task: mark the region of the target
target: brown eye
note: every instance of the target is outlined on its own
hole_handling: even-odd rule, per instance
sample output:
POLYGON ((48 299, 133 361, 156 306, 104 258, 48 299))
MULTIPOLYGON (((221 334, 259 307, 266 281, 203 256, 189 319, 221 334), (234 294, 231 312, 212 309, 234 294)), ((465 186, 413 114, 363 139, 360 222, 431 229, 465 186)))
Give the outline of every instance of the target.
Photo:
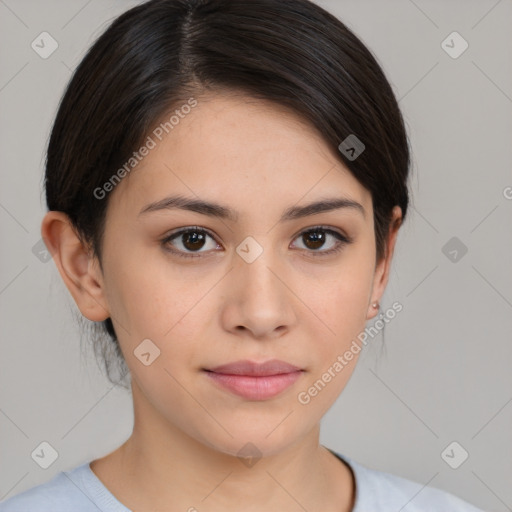
POLYGON ((322 227, 315 227, 301 233, 297 239, 301 239, 303 245, 305 250, 315 255, 322 256, 341 251, 344 245, 351 243, 349 239, 340 233, 336 231, 322 227), (324 250, 319 250, 326 245, 328 247, 324 250))
POLYGON ((181 235, 181 240, 184 247, 188 250, 194 251, 200 249, 204 246, 205 240, 205 234, 193 231, 187 232, 181 235))
POLYGON ((201 228, 197 228, 189 227, 190 228, 183 229, 165 238, 162 242, 162 244, 166 250, 183 257, 197 257, 210 251, 210 249, 215 249, 219 247, 212 236, 208 232, 201 228), (200 250, 206 247, 208 250, 200 250), (210 247, 208 247, 208 243, 210 243, 210 247))
POLYGON ((310 249, 319 249, 325 244, 326 236, 325 232, 319 231, 311 231, 303 234, 303 240, 306 246, 310 249))

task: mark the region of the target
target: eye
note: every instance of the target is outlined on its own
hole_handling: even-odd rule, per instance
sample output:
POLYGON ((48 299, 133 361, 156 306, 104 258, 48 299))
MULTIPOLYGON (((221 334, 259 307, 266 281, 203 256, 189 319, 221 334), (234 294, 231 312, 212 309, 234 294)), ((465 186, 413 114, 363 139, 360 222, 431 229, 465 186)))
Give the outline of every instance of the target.
POLYGON ((300 239, 304 245, 304 249, 316 256, 324 256, 339 252, 343 247, 352 242, 349 238, 338 232, 323 226, 318 226, 302 232, 297 239, 300 239), (330 240, 331 242, 326 250, 319 250, 330 240))
POLYGON ((204 229, 199 227, 188 227, 174 233, 162 240, 162 244, 166 250, 182 257, 188 258, 199 257, 203 253, 220 246, 216 243, 214 237, 204 229), (210 247, 208 247, 208 237, 214 242, 210 243, 210 247), (206 250, 202 251, 200 250, 206 247, 206 250), (177 249, 172 248, 177 246, 177 249))
MULTIPOLYGON (((184 228, 166 237, 161 243, 165 250, 181 257, 188 258, 200 257, 203 253, 207 253, 220 247, 213 236, 206 229, 195 226, 184 228), (212 240, 208 248, 208 239, 212 240)), ((301 239, 304 246, 298 248, 313 254, 315 256, 326 256, 341 251, 343 247, 352 242, 349 238, 334 230, 322 226, 318 226, 302 232, 296 239, 301 239), (323 250, 319 250, 329 242, 328 248, 323 250)))

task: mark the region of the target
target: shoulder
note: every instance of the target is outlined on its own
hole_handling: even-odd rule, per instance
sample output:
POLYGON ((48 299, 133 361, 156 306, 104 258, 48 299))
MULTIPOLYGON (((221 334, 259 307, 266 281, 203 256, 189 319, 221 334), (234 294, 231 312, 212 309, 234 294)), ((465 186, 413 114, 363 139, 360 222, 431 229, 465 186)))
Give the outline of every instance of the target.
POLYGON ((483 512, 482 510, 445 491, 382 471, 371 469, 345 456, 340 456, 353 470, 356 482, 356 502, 353 512, 384 512, 400 510, 404 512, 430 512, 434 510, 456 512, 483 512))
POLYGON ((45 483, 35 486, 8 499, 0 502, 0 512, 67 512, 71 511, 76 512, 98 512, 98 508, 85 492, 82 477, 84 472, 87 468, 87 464, 83 464, 69 471, 63 471, 54 476, 51 480, 45 483))

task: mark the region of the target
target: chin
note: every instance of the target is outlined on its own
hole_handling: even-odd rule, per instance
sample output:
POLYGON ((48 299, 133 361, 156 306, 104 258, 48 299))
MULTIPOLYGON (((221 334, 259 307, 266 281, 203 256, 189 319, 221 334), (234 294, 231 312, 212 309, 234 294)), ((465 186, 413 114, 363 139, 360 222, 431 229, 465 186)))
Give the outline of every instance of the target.
POLYGON ((225 425, 231 436, 221 429, 217 429, 218 435, 212 438, 212 431, 204 432, 202 436, 196 439, 211 449, 226 455, 243 459, 252 457, 257 459, 263 457, 270 457, 286 451, 308 434, 303 423, 299 425, 291 423, 285 426, 286 420, 279 426, 279 422, 274 422, 273 427, 269 429, 268 424, 255 421, 248 425, 241 424, 225 425))

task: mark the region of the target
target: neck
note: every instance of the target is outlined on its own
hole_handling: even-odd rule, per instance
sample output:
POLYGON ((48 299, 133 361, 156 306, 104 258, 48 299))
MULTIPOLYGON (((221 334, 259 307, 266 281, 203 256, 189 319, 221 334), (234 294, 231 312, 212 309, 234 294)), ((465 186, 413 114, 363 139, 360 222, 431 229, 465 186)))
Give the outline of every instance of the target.
POLYGON ((118 500, 133 510, 183 510, 192 512, 203 510, 230 512, 239 511, 242 503, 244 511, 279 510, 285 512, 289 510, 332 510, 350 512, 353 506, 354 486, 350 469, 319 443, 319 425, 315 426, 307 435, 291 446, 275 454, 259 458, 245 459, 221 452, 198 441, 156 413, 155 409, 139 396, 140 390, 133 385, 135 421, 132 436, 114 452, 92 463, 91 468, 118 500))

